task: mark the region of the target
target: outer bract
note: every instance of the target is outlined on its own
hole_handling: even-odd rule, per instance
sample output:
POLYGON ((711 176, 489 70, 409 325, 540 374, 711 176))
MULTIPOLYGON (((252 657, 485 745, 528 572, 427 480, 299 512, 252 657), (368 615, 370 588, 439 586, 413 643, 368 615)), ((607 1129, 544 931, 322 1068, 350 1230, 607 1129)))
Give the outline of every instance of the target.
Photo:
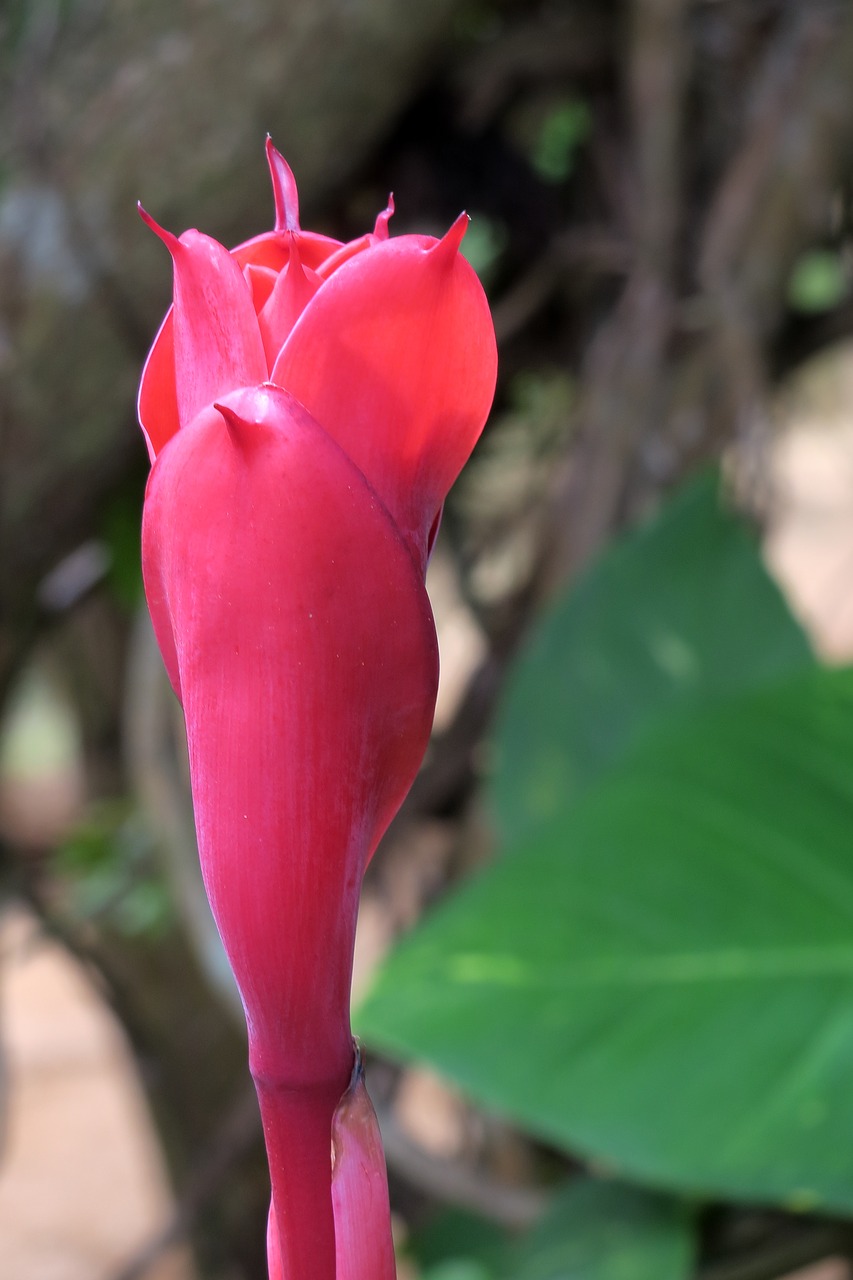
POLYGON ((165 663, 186 717, 194 807, 204 882, 243 1000, 273 1184, 268 1253, 273 1280, 383 1280, 394 1275, 381 1148, 361 1076, 354 1078, 349 995, 358 894, 365 865, 411 784, 428 741, 437 685, 437 649, 423 571, 445 495, 476 441, 490 406, 495 376, 494 336, 483 290, 459 252, 463 220, 442 241, 410 236, 388 239, 388 209, 372 234, 347 245, 299 230, 295 184, 284 160, 269 146, 277 213, 277 229, 230 252, 195 230, 177 238, 155 227, 175 260, 175 298, 145 365, 138 405, 153 464, 143 518, 143 565, 148 602, 165 663), (333 1127, 338 1169, 333 1189, 330 1149, 333 1127))

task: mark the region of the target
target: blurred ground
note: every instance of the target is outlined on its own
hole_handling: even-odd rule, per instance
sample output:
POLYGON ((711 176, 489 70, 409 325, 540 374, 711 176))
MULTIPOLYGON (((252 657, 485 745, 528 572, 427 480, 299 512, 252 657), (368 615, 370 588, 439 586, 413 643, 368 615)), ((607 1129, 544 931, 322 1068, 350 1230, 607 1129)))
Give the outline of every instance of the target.
POLYGON ((853 411, 853 346, 844 345, 810 362, 786 393, 779 408, 785 425, 774 450, 771 480, 773 516, 765 546, 770 567, 784 587, 791 604, 823 658, 836 663, 853 659, 853 411))
MULTIPOLYGON (((0 923, 0 991, 4 1068, 9 1073, 8 1108, 4 1118, 0 1180, 0 1275, 3 1280, 111 1280, 170 1218, 171 1201, 163 1163, 128 1049, 117 1025, 80 968, 60 947, 39 935, 34 919, 19 908, 5 912, 0 923)), ((190 1280, 193 1273, 183 1251, 173 1251, 145 1274, 148 1280, 190 1280)))
MULTIPOLYGON (((18 907, 0 916, 0 1023, 4 1066, 9 1075, 0 1157, 0 1280, 117 1280, 128 1261, 168 1222, 173 1206, 162 1161, 130 1055, 117 1025, 78 965, 55 944, 38 937, 33 919, 18 907)), ((766 541, 768 560, 822 654, 834 661, 853 658, 853 348, 847 347, 816 361, 786 394, 780 408, 782 430, 772 452, 770 518, 766 541)), ((447 719, 447 706, 460 695, 479 641, 439 562, 433 584, 445 598, 447 625, 442 637, 443 681, 439 718, 447 719)), ((410 1116, 409 1130, 429 1139, 448 1113, 431 1080, 418 1105, 431 1111, 422 1124, 410 1116)), ((181 1251, 173 1251, 144 1273, 147 1280, 192 1280, 191 1266, 181 1251)), ((851 1280, 847 1263, 832 1259, 793 1274, 789 1280, 851 1280)), ((368 968, 384 947, 382 936, 359 952, 368 968)), ((452 1148, 454 1135, 441 1135, 452 1148)))

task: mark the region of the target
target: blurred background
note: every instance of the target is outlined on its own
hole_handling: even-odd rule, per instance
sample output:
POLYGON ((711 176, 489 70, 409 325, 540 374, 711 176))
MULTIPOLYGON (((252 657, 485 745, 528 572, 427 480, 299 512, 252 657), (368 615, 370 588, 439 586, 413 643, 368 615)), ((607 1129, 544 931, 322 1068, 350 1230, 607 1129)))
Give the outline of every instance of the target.
POLYGON ((853 1246, 853 677, 843 664, 853 658, 853 5, 839 0, 191 0, 4 0, 0 31, 0 1280, 254 1280, 261 1276, 268 1184, 239 1011, 198 884, 179 715, 148 631, 139 570, 139 524, 147 461, 133 406, 140 367, 172 290, 169 258, 135 215, 137 198, 169 229, 197 226, 232 245, 273 225, 263 142, 268 130, 297 173, 304 225, 346 240, 367 230, 394 190, 393 232, 442 232, 463 207, 473 218, 464 246, 492 301, 502 363, 494 415, 451 499, 429 575, 443 658, 436 728, 423 771, 366 878, 356 955, 355 1014, 387 1149, 401 1280, 850 1280, 853 1246))

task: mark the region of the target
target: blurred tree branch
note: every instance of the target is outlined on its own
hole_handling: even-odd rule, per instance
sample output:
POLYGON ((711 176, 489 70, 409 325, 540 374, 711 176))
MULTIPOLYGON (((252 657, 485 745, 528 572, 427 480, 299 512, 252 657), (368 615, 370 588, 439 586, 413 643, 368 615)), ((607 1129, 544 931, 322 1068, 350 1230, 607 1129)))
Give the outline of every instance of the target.
POLYGON ((169 226, 201 225, 229 243, 271 222, 271 204, 262 153, 264 131, 271 130, 297 170, 307 204, 315 205, 350 175, 431 69, 458 6, 451 0, 413 8, 400 0, 295 0, 235 6, 138 0, 111 6, 92 0, 65 6, 12 3, 0 21, 0 371, 0 694, 37 626, 37 584, 62 555, 96 530, 98 504, 134 468, 142 476, 142 448, 132 422, 133 394, 142 357, 168 296, 169 266, 137 220, 134 207, 139 197, 169 226))

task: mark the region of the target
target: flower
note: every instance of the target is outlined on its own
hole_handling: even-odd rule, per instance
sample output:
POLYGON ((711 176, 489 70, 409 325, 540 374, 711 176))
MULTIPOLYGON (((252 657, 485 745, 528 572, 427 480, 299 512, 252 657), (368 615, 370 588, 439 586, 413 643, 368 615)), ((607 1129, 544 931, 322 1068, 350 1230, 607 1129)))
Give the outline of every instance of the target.
POLYGON ((300 230, 295 182, 283 158, 267 143, 276 205, 276 228, 230 251, 196 230, 176 238, 142 214, 168 247, 174 262, 174 300, 145 363, 138 412, 153 463, 143 514, 143 571, 155 633, 186 720, 195 820, 206 889, 243 1001, 271 1171, 270 1273, 324 1280, 335 1277, 335 1216, 346 1212, 331 1192, 330 1137, 353 1067, 349 993, 358 896, 364 868, 417 773, 431 728, 438 674, 437 646, 423 575, 445 496, 479 436, 491 403, 496 369, 494 334, 485 297, 473 271, 458 251, 467 221, 463 215, 443 238, 388 235, 389 204, 372 233, 348 244, 300 230))

